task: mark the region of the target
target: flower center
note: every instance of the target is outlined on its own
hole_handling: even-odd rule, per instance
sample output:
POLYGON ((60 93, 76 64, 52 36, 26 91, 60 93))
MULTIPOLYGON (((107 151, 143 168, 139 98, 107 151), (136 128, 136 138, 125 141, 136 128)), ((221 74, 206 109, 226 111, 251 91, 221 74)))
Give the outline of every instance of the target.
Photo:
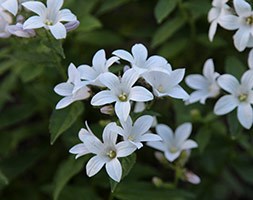
POLYGON ((157 88, 158 91, 162 93, 164 91, 164 87, 162 85, 158 85, 160 86, 157 88))
POLYGON ((127 101, 127 94, 123 92, 123 93, 118 96, 118 99, 123 102, 127 101))
POLYGON ((253 16, 248 16, 250 17, 246 17, 245 22, 246 20, 246 24, 251 25, 253 24, 253 16))
POLYGON ((134 141, 132 140, 134 140, 134 137, 132 136, 128 136, 128 140, 134 141))
POLYGON ((242 102, 246 101, 248 96, 247 94, 240 94, 238 97, 239 101, 242 102))
POLYGON ((46 25, 51 26, 53 25, 53 21, 46 19, 45 22, 46 25))
POLYGON ((110 159, 111 159, 115 158, 117 154, 116 153, 114 150, 110 150, 107 154, 110 159))
POLYGON ((172 147, 171 146, 169 150, 171 153, 175 153, 179 150, 175 147, 173 146, 172 147))

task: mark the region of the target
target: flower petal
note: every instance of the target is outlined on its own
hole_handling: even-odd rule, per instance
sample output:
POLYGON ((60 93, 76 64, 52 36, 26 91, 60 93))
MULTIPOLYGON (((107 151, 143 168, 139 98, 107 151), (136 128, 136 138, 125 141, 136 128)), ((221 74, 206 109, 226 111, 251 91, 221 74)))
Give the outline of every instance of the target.
POLYGON ((57 85, 56 85, 54 89, 54 91, 58 94, 62 96, 68 96, 72 95, 72 93, 74 86, 72 84, 68 83, 61 83, 57 85))
POLYGON ((185 150, 194 148, 198 147, 198 145, 195 141, 191 140, 188 140, 184 142, 181 147, 181 150, 185 150))
POLYGON ((140 102, 144 102, 148 101, 153 100, 154 97, 153 97, 152 93, 145 88, 140 86, 136 86, 132 88, 130 93, 129 98, 130 99, 134 101, 140 102))
POLYGON ((122 174, 122 167, 118 159, 114 158, 116 159, 113 159, 110 161, 106 163, 106 169, 107 173, 114 181, 119 182, 120 182, 120 181, 122 174))
POLYGON ((47 0, 47 7, 52 11, 59 11, 63 4, 64 0, 56 0, 58 1, 54 0, 47 0))
POLYGON ((44 27, 45 24, 43 22, 41 18, 42 17, 37 16, 33 16, 29 18, 24 22, 23 27, 25 29, 35 29, 39 28, 44 27))
POLYGON ((186 84, 193 89, 200 89, 207 88, 209 84, 208 85, 208 81, 207 81, 204 76, 197 74, 191 74, 193 75, 188 75, 185 80, 186 84))
POLYGON ((240 26, 239 17, 232 15, 228 14, 230 15, 226 15, 222 16, 221 17, 219 21, 219 24, 224 28, 228 30, 235 30, 239 28, 240 26))
POLYGON ((223 115, 228 113, 235 109, 238 105, 239 103, 238 101, 234 96, 230 95, 226 95, 222 97, 216 102, 214 109, 214 113, 217 115, 223 115))
POLYGON ((42 17, 44 17, 46 14, 46 9, 45 5, 41 2, 35 1, 27 1, 29 2, 25 2, 21 4, 27 9, 37 14, 42 17))
POLYGON ((245 0, 234 0, 233 3, 234 3, 234 7, 236 12, 239 16, 245 16, 245 15, 247 16, 251 11, 251 5, 246 2, 245 0))
POLYGON ((121 81, 125 88, 129 89, 134 85, 137 80, 138 80, 139 76, 134 69, 130 69, 128 70, 124 73, 122 78, 121 81))
POLYGON ((77 159, 78 158, 89 153, 90 153, 86 147, 85 144, 81 143, 82 144, 78 144, 72 147, 72 148, 68 151, 73 154, 77 154, 75 158, 77 159))
POLYGON ((91 100, 91 105, 95 106, 99 106, 111 103, 117 101, 117 98, 113 95, 111 91, 107 90, 103 90, 105 91, 102 91, 98 93, 94 96, 93 97, 91 100))
POLYGON ((104 71, 106 60, 105 53, 104 49, 100 49, 102 50, 97 51, 95 55, 94 55, 92 60, 92 64, 95 70, 99 72, 104 72, 105 70, 104 71))
POLYGON ((249 41, 250 36, 251 32, 250 34, 250 28, 248 27, 246 28, 241 28, 238 30, 237 31, 233 37, 234 41, 234 44, 236 48, 240 51, 243 51, 246 47, 249 41))
POLYGON ((174 98, 181 99, 185 100, 189 98, 189 95, 187 93, 181 86, 177 85, 178 86, 174 86, 172 89, 171 88, 169 92, 167 92, 167 96, 168 95, 174 98))
POLYGON ((80 78, 85 80, 92 81, 96 79, 98 75, 96 71, 91 67, 87 65, 81 65, 76 69, 78 70, 80 74, 80 78))
POLYGON ((100 75, 99 78, 100 82, 110 89, 111 90, 116 93, 120 93, 119 87, 120 83, 119 78, 117 76, 110 72, 106 72, 106 73, 100 75))
POLYGON ((65 26, 61 23, 59 22, 54 25, 52 26, 49 26, 50 31, 52 34, 56 39, 62 39, 66 38, 66 36, 67 32, 65 26))
POLYGON ((247 129, 250 129, 252 125, 253 119, 253 113, 251 105, 248 103, 242 103, 238 106, 237 113, 237 117, 242 126, 247 129))
POLYGON ((72 96, 68 96, 63 98, 57 103, 56 108, 57 109, 61 109, 66 107, 72 103, 73 103, 73 99, 72 96))
POLYGON ((153 117, 148 115, 145 115, 140 117, 135 121, 132 132, 140 134, 140 135, 145 133, 146 132, 151 128, 153 121, 153 117))
POLYGON ((233 76, 229 74, 224 74, 219 77, 217 81, 218 81, 219 86, 226 91, 232 94, 235 94, 236 93, 238 88, 240 85, 237 79, 233 76))
POLYGON ((64 22, 76 21, 77 19, 77 17, 68 9, 62 9, 61 11, 60 9, 59 16, 59 21, 66 21, 64 22))
POLYGON ((110 122, 112 123, 107 124, 103 131, 103 135, 102 135, 104 143, 107 144, 111 145, 109 146, 113 145, 112 146, 116 144, 118 134, 117 133, 116 131, 115 133, 116 123, 114 122, 110 122))
POLYGON ((128 116, 129 116, 130 111, 131 107, 130 103, 129 101, 125 102, 123 102, 117 101, 115 105, 115 112, 119 119, 122 120, 126 121, 128 116))
POLYGON ((172 162, 177 158, 178 158, 181 152, 179 151, 174 153, 168 152, 170 151, 166 151, 165 154, 166 159, 171 162, 172 162))
POLYGON ((135 64, 139 67, 144 67, 140 65, 144 64, 147 58, 148 54, 146 47, 142 44, 135 44, 132 48, 131 50, 134 58, 135 64))
POLYGON ((1 4, 2 7, 11 13, 15 16, 17 15, 18 9, 18 1, 16 0, 8 0, 4 2, 1 4))
POLYGON ((120 142, 116 145, 117 153, 117 157, 124 157, 128 156, 133 153, 136 149, 136 147, 132 144, 127 141, 122 141, 124 142, 120 142))
POLYGON ((175 140, 176 146, 181 146, 186 139, 190 136, 192 129, 192 124, 190 123, 184 123, 178 127, 175 131, 175 140))
POLYGON ((160 141, 163 139, 158 135, 150 133, 147 133, 141 136, 141 140, 142 142, 153 141, 160 141))
POLYGON ((217 29, 217 23, 218 25, 217 21, 213 21, 210 25, 208 35, 210 41, 212 42, 217 29))
POLYGON ((132 55, 128 52, 124 50, 116 50, 112 52, 112 54, 118 57, 131 63, 133 63, 134 59, 132 55))
POLYGON ((163 145, 165 144, 159 141, 149 141, 151 142, 147 142, 146 145, 150 147, 161 151, 165 151, 166 147, 163 145))
POLYGON ((164 142, 172 142, 174 141, 174 137, 172 129, 168 126, 164 124, 158 124, 156 127, 156 131, 158 134, 159 135, 160 135, 164 142))
POLYGON ((248 60, 248 65, 250 69, 253 69, 253 49, 251 49, 249 53, 248 60))
POLYGON ((249 70, 245 72, 244 73, 241 78, 241 83, 244 89, 249 90, 251 90, 253 87, 253 70, 249 70))
POLYGON ((86 172, 89 177, 93 176, 99 172, 106 162, 106 161, 103 157, 99 156, 95 156, 91 158, 88 162, 86 166, 86 172))
POLYGON ((209 80, 213 80, 214 78, 213 79, 214 73, 214 66, 213 59, 207 59, 204 64, 203 71, 203 75, 209 80))

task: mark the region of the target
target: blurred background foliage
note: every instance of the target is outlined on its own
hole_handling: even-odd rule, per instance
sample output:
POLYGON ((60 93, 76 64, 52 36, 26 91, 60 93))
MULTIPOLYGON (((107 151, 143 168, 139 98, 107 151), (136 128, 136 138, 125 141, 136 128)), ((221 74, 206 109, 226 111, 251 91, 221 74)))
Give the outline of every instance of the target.
MULTIPOLYGON (((28 39, 14 38, 0 40, 0 150, 0 200, 14 200, 18 199, 33 200, 53 199, 66 200, 91 200, 96 199, 143 200, 164 199, 177 200, 198 199, 202 200, 253 199, 253 147, 252 130, 246 131, 238 124, 234 112, 226 117, 215 117, 212 110, 216 100, 208 100, 206 105, 194 104, 186 107, 181 100, 161 99, 154 104, 153 110, 159 114, 158 121, 174 128, 184 122, 189 121, 193 123, 194 130, 192 136, 199 143, 199 149, 193 150, 190 161, 185 165, 201 177, 201 184, 195 185, 180 181, 177 188, 171 189, 154 186, 151 180, 155 176, 162 178, 165 182, 173 182, 173 172, 162 167, 154 156, 154 150, 146 147, 137 152, 137 161, 128 175, 116 188, 111 195, 109 179, 103 170, 93 178, 87 178, 85 171, 85 164, 89 155, 77 160, 67 152, 73 145, 79 143, 77 133, 84 125, 84 120, 88 121, 95 133, 101 134, 102 126, 109 118, 90 106, 88 101, 78 102, 63 110, 55 111, 55 106, 60 97, 55 94, 53 90, 55 85, 66 80, 66 73, 68 65, 72 62, 76 65, 83 64, 91 64, 91 60, 95 52, 102 48, 106 50, 108 58, 112 51, 119 48, 129 50, 134 43, 144 43, 149 50, 149 55, 157 54, 165 57, 170 62, 174 69, 182 67, 186 68, 186 74, 201 73, 203 64, 207 58, 214 58, 216 69, 219 73, 230 73, 238 77, 246 70, 248 49, 242 53, 237 52, 233 45, 232 37, 233 33, 219 28, 213 43, 208 40, 208 29, 207 14, 211 6, 211 1, 194 0, 66 0, 63 7, 71 9, 77 16, 81 23, 78 29, 69 33, 67 39, 63 41, 57 41, 44 31, 39 31, 37 37, 28 39)), ((183 86, 190 92, 189 88, 183 86)))

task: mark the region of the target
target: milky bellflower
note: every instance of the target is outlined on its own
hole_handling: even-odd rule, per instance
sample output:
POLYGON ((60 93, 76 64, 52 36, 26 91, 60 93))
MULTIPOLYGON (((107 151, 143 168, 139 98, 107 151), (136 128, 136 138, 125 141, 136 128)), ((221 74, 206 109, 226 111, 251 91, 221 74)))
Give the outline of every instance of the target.
POLYGON ((90 90, 86 85, 86 83, 81 81, 80 75, 79 72, 74 65, 74 64, 71 63, 68 68, 68 74, 69 78, 68 78, 67 82, 61 83, 55 86, 54 91, 58 94, 62 96, 64 96, 64 98, 59 101, 56 106, 56 109, 61 109, 66 107, 75 101, 80 100, 82 100, 88 98, 90 95, 90 90))
POLYGON ((248 46, 252 39, 253 35, 253 14, 252 9, 250 4, 243 0, 233 0, 235 11, 237 15, 230 14, 222 16, 220 20, 220 25, 226 29, 231 30, 237 30, 233 37, 235 47, 240 51, 242 51, 248 46))
POLYGON ((135 69, 138 74, 141 75, 141 74, 150 70, 155 70, 170 71, 171 68, 167 61, 163 57, 155 55, 148 58, 148 52, 146 48, 143 44, 135 44, 132 48, 131 50, 132 54, 124 50, 115 50, 112 54, 117 56, 122 59, 128 61, 131 65, 132 68, 135 69))
POLYGON ((189 98, 189 96, 185 91, 179 84, 182 80, 184 76, 185 70, 186 69, 177 69, 168 74, 160 71, 150 71, 143 74, 143 78, 152 86, 154 95, 158 97, 169 96, 176 98, 185 100, 189 98))
POLYGON ((125 157, 133 153, 136 149, 136 147, 125 141, 117 143, 117 138, 118 134, 115 131, 116 123, 110 123, 104 128, 102 137, 104 142, 101 142, 92 132, 89 128, 87 124, 86 125, 88 130, 82 128, 79 133, 79 137, 82 143, 76 145, 70 149, 70 153, 77 154, 76 158, 89 153, 95 154, 95 156, 91 158, 88 162, 86 166, 86 172, 89 177, 93 176, 99 172, 105 164, 106 172, 111 178, 117 182, 121 181, 122 173, 122 167, 120 162, 117 158, 125 157))
POLYGON ((92 98, 91 103, 94 106, 99 106, 115 102, 115 112, 119 119, 126 121, 129 115, 131 107, 130 101, 143 102, 149 101, 153 99, 153 95, 146 88, 139 86, 133 86, 139 77, 134 69, 130 69, 125 72, 122 77, 118 77, 112 73, 108 72, 102 74, 99 78, 100 82, 110 90, 104 90, 98 93, 92 98))
POLYGON ((77 19, 75 15, 71 13, 72 12, 68 9, 64 9, 60 10, 63 4, 63 0, 47 0, 47 8, 43 3, 36 1, 32 1, 23 3, 22 5, 26 8, 39 15, 37 16, 33 16, 27 19, 24 23, 24 29, 35 29, 43 27, 48 30, 49 29, 53 36, 57 39, 61 39, 66 38, 66 34, 67 32, 66 28, 63 24, 62 22, 65 22, 76 21, 77 19))
POLYGON ((213 6, 208 13, 208 20, 210 24, 209 33, 208 32, 209 40, 212 42, 217 29, 217 26, 220 22, 221 17, 225 15, 230 14, 230 8, 226 3, 229 1, 227 0, 213 0, 212 2, 212 6, 213 6))
POLYGON ((156 127, 156 131, 158 134, 162 139, 162 141, 160 141, 148 142, 147 145, 158 150, 163 151, 165 156, 168 161, 172 162, 177 158, 178 158, 183 150, 187 150, 190 149, 195 148, 198 146, 196 142, 187 138, 191 135, 192 127, 191 123, 185 123, 181 125, 175 130, 175 134, 171 129, 171 128, 164 124, 158 124, 156 127))
POLYGON ((107 72, 108 72, 108 70, 111 65, 119 60, 119 58, 115 56, 112 57, 107 60, 105 55, 105 51, 102 49, 98 51, 97 51, 92 60, 92 66, 86 65, 80 65, 78 68, 79 71, 81 75, 81 79, 85 80, 85 81, 89 82, 89 84, 97 86, 104 86, 99 80, 99 76, 104 73, 107 72))
POLYGON ((218 115, 223 115, 228 113, 237 108, 237 117, 239 121, 244 128, 248 129, 252 126, 253 118, 253 112, 251 104, 253 104, 253 93, 252 89, 253 85, 253 71, 249 70, 244 73, 241 78, 241 85, 238 81, 234 76, 227 74, 221 75, 218 79, 218 83, 221 88, 227 92, 231 93, 229 94, 221 97, 216 103, 214 109, 214 113, 218 115))
POLYGON ((208 59, 205 63, 203 69, 203 75, 196 74, 188 75, 185 80, 188 86, 196 90, 192 93, 191 93, 189 98, 186 103, 194 103, 200 101, 200 103, 205 104, 206 99, 212 97, 217 97, 220 92, 220 88, 217 82, 217 78, 219 77, 219 73, 215 72, 214 69, 214 64, 212 59, 208 59))
POLYGON ((150 132, 149 131, 153 123, 153 117, 148 115, 145 115, 140 117, 135 121, 134 125, 130 116, 128 117, 126 121, 120 121, 122 128, 120 127, 118 127, 118 134, 122 136, 124 140, 124 141, 128 141, 139 149, 143 146, 142 142, 153 141, 157 141, 161 140, 160 136, 157 135, 150 132))

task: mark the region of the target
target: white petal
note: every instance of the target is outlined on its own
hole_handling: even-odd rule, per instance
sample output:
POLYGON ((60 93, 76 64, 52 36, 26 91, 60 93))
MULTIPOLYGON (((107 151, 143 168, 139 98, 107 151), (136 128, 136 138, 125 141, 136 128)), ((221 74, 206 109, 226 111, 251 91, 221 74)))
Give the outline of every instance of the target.
POLYGON ((42 17, 37 16, 33 16, 29 18, 24 22, 23 27, 25 29, 35 29, 43 27, 45 25, 41 18, 42 17))
POLYGON ((128 52, 124 50, 116 50, 111 54, 118 56, 118 57, 131 63, 133 63, 133 56, 128 52))
POLYGON ((168 143, 168 142, 170 143, 174 141, 174 135, 172 129, 168 126, 164 124, 158 124, 156 127, 156 131, 158 134, 159 135, 160 135, 164 142, 168 143))
POLYGON ((236 13, 240 16, 244 16, 251 12, 251 5, 249 4, 244 0, 235 0, 233 1, 236 13))
POLYGON ((210 41, 212 42, 217 29, 217 23, 218 25, 217 21, 213 21, 210 25, 208 35, 210 41))
POLYGON ((158 141, 153 141, 151 142, 147 142, 146 145, 153 148, 161 151, 165 151, 166 148, 162 142, 158 141))
POLYGON ((121 182, 120 181, 122 174, 122 167, 118 159, 114 158, 116 159, 113 159, 110 161, 106 163, 106 170, 108 174, 111 178, 117 182, 121 182))
POLYGON ((130 93, 129 98, 130 99, 134 101, 140 102, 144 102, 152 100, 154 98, 151 92, 146 89, 146 88, 140 86, 136 86, 132 88, 130 93))
POLYGON ((217 81, 218 81, 219 86, 226 91, 232 94, 235 94, 236 93, 238 88, 240 85, 237 79, 233 76, 229 74, 224 74, 219 77, 217 81))
POLYGON ((119 119, 122 120, 126 121, 128 116, 129 116, 130 111, 131 107, 130 103, 129 101, 125 102, 121 102, 117 101, 115 105, 115 112, 119 119))
POLYGON ((93 56, 92 63, 93 67, 97 70, 95 71, 104 72, 103 68, 105 68, 106 59, 105 54, 105 52, 102 48, 101 50, 97 51, 95 55, 93 56))
POLYGON ((35 13, 42 17, 44 17, 46 14, 46 8, 44 4, 40 2, 36 1, 27 1, 29 2, 24 2, 22 5, 29 10, 30 10, 35 13))
POLYGON ((203 71, 203 75, 209 79, 210 80, 212 80, 214 75, 214 66, 213 59, 207 59, 204 64, 203 71))
POLYGON ((185 123, 181 125, 175 130, 175 140, 176 146, 181 146, 186 139, 190 136, 192 129, 192 124, 190 123, 185 123))
POLYGON ((124 157, 128 156, 133 153, 136 149, 136 147, 132 144, 127 141, 122 141, 124 142, 120 142, 116 145, 117 153, 117 157, 124 157))
POLYGON ((73 95, 73 100, 75 101, 79 100, 83 100, 89 98, 91 94, 90 93, 90 89, 88 87, 84 86, 83 87, 78 89, 73 95))
POLYGON ((161 141, 162 139, 159 135, 148 133, 145 134, 141 136, 141 140, 142 142, 153 141, 161 141))
POLYGON ((253 87, 253 70, 249 70, 245 72, 244 73, 241 78, 241 83, 243 88, 247 90, 251 90, 253 87))
POLYGON ((208 13, 208 21, 211 22, 218 18, 220 14, 219 9, 215 8, 211 8, 209 12, 208 13))
POLYGON ((100 156, 95 156, 91 158, 88 162, 86 166, 86 172, 89 177, 93 176, 99 172, 104 165, 105 163, 105 159, 104 159, 100 156))
POLYGON ((219 24, 224 28, 228 30, 234 30, 239 28, 240 27, 239 18, 237 16, 231 15, 225 15, 221 17, 219 21, 219 24))
POLYGON ((81 156, 85 155, 89 153, 90 153, 84 144, 80 143, 82 144, 78 144, 73 147, 68 151, 73 154, 77 154, 75 158, 77 159, 78 158, 81 156))
POLYGON ((166 94, 174 98, 181 99, 185 100, 189 98, 189 96, 186 92, 181 86, 177 85, 178 86, 174 86, 171 90, 170 88, 170 91, 166 94))
POLYGON ((185 69, 177 69, 175 70, 174 70, 170 73, 169 80, 168 84, 171 86, 174 86, 180 83, 183 79, 185 73, 185 69))
POLYGON ((57 39, 62 39, 66 38, 66 36, 67 32, 65 26, 61 23, 59 22, 54 25, 52 26, 49 26, 49 28, 53 36, 57 39))
POLYGON ((17 15, 18 9, 18 0, 8 0, 1 4, 2 7, 11 13, 15 16, 17 15))
POLYGON ((193 75, 188 75, 185 80, 186 84, 190 87, 194 89, 200 89, 207 88, 209 84, 208 85, 208 81, 207 81, 204 76, 197 74, 191 74, 193 75))
POLYGON ((141 135, 142 134, 146 132, 151 128, 153 121, 153 117, 148 115, 145 115, 140 117, 135 121, 134 125, 133 130, 132 132, 137 134, 137 133, 141 135))
POLYGON ((247 129, 250 129, 252 125, 253 119, 253 113, 251 105, 247 103, 242 103, 238 106, 237 113, 237 117, 242 126, 247 129))
POLYGON ((99 106, 111 103, 117 101, 117 100, 116 96, 112 94, 112 92, 108 90, 103 90, 105 91, 102 91, 98 93, 94 96, 93 97, 91 100, 91 104, 94 106, 99 106))
POLYGON ((234 96, 230 95, 226 95, 222 97, 216 102, 214 109, 214 113, 217 115, 223 115, 228 113, 235 109, 238 105, 238 101, 234 96))
POLYGON ((139 67, 143 67, 139 65, 143 64, 146 61, 148 54, 146 47, 142 44, 135 44, 132 48, 131 50, 135 61, 135 64, 139 67))
POLYGON ((177 158, 178 158, 181 152, 179 151, 175 153, 172 153, 168 151, 166 151, 165 154, 166 159, 171 162, 172 162, 177 158))
POLYGON ((76 16, 68 9, 62 9, 59 13, 59 21, 67 21, 65 22, 75 21, 77 20, 76 16))
POLYGON ((129 135, 132 131, 133 126, 132 128, 133 123, 131 117, 129 116, 128 115, 127 120, 120 120, 120 122, 125 132, 125 135, 129 136, 129 135))
POLYGON ((74 83, 78 83, 77 79, 78 80, 80 81, 80 74, 76 67, 73 63, 71 63, 68 68, 68 75, 69 79, 68 77, 68 82, 74 83))
POLYGON ((73 88, 74 86, 72 84, 68 83, 61 83, 57 85, 56 85, 54 89, 54 91, 58 94, 62 96, 68 96, 72 95, 73 88))
POLYGON ((83 128, 81 129, 80 130, 78 134, 79 139, 84 143, 86 141, 86 137, 89 136, 93 136, 95 135, 91 132, 90 132, 87 130, 83 128))
POLYGON ((194 148, 198 147, 198 145, 195 141, 191 140, 186 140, 188 141, 185 141, 181 147, 182 150, 185 150, 194 148))
POLYGON ((250 36, 251 32, 250 34, 250 29, 248 28, 249 29, 244 28, 240 28, 235 34, 233 37, 234 41, 234 44, 236 48, 240 51, 243 51, 246 47, 248 43, 250 36))
POLYGON ((111 145, 115 145, 115 144, 117 140, 117 136, 118 136, 117 132, 115 132, 116 124, 115 122, 110 122, 112 123, 107 124, 103 131, 103 135, 102 135, 104 143, 107 144, 111 145))
POLYGON ((72 96, 69 96, 67 97, 62 98, 58 103, 57 102, 56 109, 61 109, 66 107, 72 103, 73 103, 73 99, 72 96))
POLYGON ((134 107, 134 111, 132 112, 138 113, 143 112, 145 109, 145 103, 143 102, 136 102, 134 107))
POLYGON ((249 53, 248 60, 248 65, 250 69, 253 69, 253 49, 251 49, 249 53))
POLYGON ((209 95, 208 91, 204 90, 197 90, 190 94, 190 96, 188 100, 189 103, 194 103, 198 101, 200 101, 200 103, 205 104, 206 99, 210 96, 209 95))
POLYGON ((92 81, 96 79, 98 75, 96 71, 91 67, 87 65, 81 65, 77 68, 80 73, 80 78, 86 80, 92 81))
POLYGON ((120 61, 119 60, 119 58, 115 56, 114 56, 110 58, 106 61, 105 67, 108 69, 108 67, 109 67, 116 62, 120 61))
POLYGON ((62 6, 64 1, 62 0, 47 0, 47 6, 50 10, 55 11, 59 11, 62 6))
POLYGON ((116 93, 117 93, 119 92, 119 88, 120 82, 118 77, 112 73, 108 72, 105 73, 100 75, 102 76, 99 77, 100 82, 110 89, 111 90, 115 92, 116 93))
POLYGON ((130 69, 128 70, 124 73, 121 81, 125 88, 129 89, 134 85, 137 80, 138 80, 139 76, 134 69, 130 69))
MULTIPOLYGON (((147 61, 145 63, 145 67, 150 70, 156 70, 156 68, 159 72, 159 69, 164 68, 169 66, 167 65, 168 63, 166 59, 161 56, 154 55, 154 56, 149 57, 147 61)), ((169 67, 168 69, 165 69, 166 72, 167 70, 170 71, 169 67)))

